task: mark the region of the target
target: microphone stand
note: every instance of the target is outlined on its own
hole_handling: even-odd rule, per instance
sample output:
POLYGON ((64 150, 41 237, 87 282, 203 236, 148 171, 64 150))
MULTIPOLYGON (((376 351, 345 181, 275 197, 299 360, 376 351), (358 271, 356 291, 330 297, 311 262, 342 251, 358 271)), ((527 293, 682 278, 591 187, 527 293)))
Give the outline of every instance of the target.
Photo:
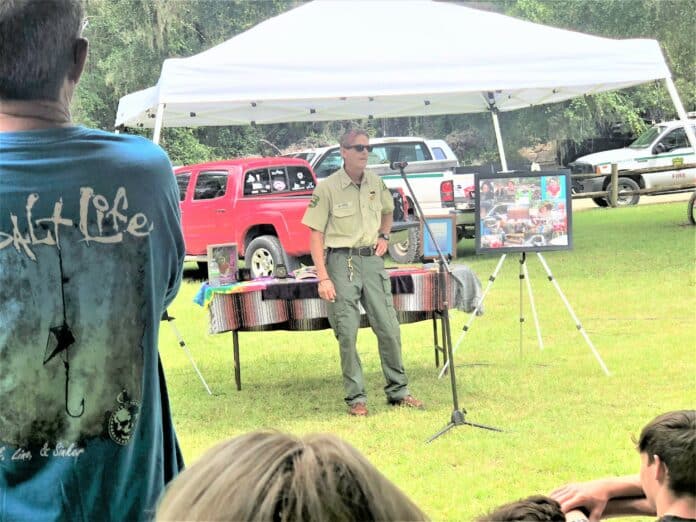
POLYGON ((466 410, 459 407, 455 370, 452 361, 453 357, 449 316, 449 307, 447 289, 447 278, 446 271, 452 273, 448 263, 434 236, 429 224, 425 218, 421 207, 404 170, 408 163, 404 162, 392 162, 390 166, 392 170, 398 170, 409 192, 423 225, 432 239, 438 255, 438 294, 437 304, 440 309, 438 311, 441 317, 444 349, 447 358, 450 363, 450 378, 453 406, 453 410, 450 421, 444 428, 428 439, 428 444, 454 427, 466 425, 498 432, 503 432, 499 428, 471 422, 466 420, 466 410))

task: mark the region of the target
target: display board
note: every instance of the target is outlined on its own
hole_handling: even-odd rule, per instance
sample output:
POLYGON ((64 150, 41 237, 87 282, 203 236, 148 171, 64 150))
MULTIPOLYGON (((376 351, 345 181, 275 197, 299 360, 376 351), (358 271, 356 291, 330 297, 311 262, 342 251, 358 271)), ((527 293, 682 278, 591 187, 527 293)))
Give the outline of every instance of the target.
POLYGON ((546 171, 542 172, 520 172, 489 174, 479 174, 475 175, 476 199, 476 253, 498 252, 563 250, 572 248, 572 217, 570 176, 567 171, 546 171))

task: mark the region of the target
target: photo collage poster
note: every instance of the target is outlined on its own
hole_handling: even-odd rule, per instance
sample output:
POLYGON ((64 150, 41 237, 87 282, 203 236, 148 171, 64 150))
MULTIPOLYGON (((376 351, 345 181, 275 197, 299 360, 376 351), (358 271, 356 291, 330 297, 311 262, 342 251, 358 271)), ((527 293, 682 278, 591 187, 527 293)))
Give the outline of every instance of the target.
POLYGON ((493 252, 564 250, 572 248, 571 231, 571 220, 572 216, 569 178, 567 172, 532 172, 534 173, 494 174, 477 175, 475 180, 476 192, 476 249, 478 253, 493 252))

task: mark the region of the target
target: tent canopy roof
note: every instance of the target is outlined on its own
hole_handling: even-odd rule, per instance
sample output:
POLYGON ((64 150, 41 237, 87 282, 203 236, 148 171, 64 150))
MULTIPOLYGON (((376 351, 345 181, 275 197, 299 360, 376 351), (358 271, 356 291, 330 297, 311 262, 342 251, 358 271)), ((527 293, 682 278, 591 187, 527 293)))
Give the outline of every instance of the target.
POLYGON ((268 20, 219 45, 192 57, 165 60, 157 86, 127 95, 119 101, 116 125, 153 127, 158 104, 164 104, 164 126, 198 126, 333 120, 464 113, 489 111, 491 100, 501 112, 552 102, 671 77, 658 43, 652 39, 613 40, 536 24, 490 12, 429 0, 352 2, 332 0, 315 0, 268 20))

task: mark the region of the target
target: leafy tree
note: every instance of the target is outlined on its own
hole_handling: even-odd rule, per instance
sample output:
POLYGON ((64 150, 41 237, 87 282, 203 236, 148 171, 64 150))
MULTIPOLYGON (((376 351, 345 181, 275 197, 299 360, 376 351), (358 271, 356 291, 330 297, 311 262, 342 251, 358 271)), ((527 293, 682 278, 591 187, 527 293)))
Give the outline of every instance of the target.
MULTIPOLYGON (((666 57, 682 100, 686 107, 696 108, 696 39, 694 39, 693 2, 689 0, 510 0, 504 2, 508 14, 536 22, 610 38, 650 38, 659 40, 666 57)), ((560 110, 554 110, 549 116, 549 135, 579 139, 601 135, 608 136, 616 122, 625 123, 635 134, 645 129, 645 121, 657 120, 677 117, 663 82, 655 82, 638 87, 578 98, 560 105, 560 110)))

